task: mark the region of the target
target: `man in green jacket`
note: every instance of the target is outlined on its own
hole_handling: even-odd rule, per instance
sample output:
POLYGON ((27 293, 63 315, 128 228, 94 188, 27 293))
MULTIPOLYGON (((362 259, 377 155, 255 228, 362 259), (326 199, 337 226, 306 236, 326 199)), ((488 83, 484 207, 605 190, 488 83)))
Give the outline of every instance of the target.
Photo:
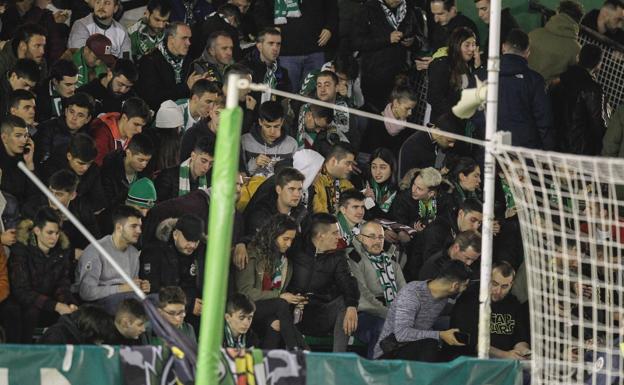
POLYGON ((78 88, 103 74, 106 74, 108 68, 112 68, 116 62, 116 58, 111 53, 112 43, 109 38, 101 34, 93 34, 87 40, 85 46, 77 50, 72 56, 72 60, 78 70, 78 79, 75 87, 78 88))

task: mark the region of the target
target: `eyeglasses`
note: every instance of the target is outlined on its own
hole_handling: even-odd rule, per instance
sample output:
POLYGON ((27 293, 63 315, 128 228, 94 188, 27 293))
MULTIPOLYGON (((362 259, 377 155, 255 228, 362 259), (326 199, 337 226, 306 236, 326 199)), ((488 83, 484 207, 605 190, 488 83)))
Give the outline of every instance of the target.
POLYGON ((372 240, 375 240, 384 241, 385 237, 382 235, 376 236, 371 234, 371 235, 364 234, 360 234, 360 235, 372 240))
POLYGON ((171 311, 167 311, 163 309, 161 309, 164 313, 172 317, 183 317, 186 315, 186 311, 184 310, 177 312, 171 311))

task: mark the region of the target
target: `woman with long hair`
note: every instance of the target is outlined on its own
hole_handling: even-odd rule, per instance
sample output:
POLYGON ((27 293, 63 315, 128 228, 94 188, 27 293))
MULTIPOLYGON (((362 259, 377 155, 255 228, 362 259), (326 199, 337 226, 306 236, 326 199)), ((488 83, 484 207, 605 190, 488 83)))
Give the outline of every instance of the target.
POLYGON ((396 158, 391 150, 382 147, 375 150, 371 155, 368 167, 368 177, 365 183, 366 188, 364 192, 366 196, 374 201, 375 205, 366 211, 366 219, 376 219, 380 218, 389 219, 389 211, 398 191, 396 172, 396 158))
POLYGON ((476 83, 474 76, 481 67, 480 55, 475 34, 472 30, 466 27, 458 27, 450 34, 448 46, 437 51, 428 69, 428 89, 427 100, 431 107, 431 121, 435 121, 441 115, 451 111, 451 107, 455 105, 459 100, 463 89, 475 87, 476 83))
POLYGON ((286 349, 305 348, 303 338, 294 325, 293 314, 291 306, 304 305, 307 301, 304 295, 290 293, 285 291, 292 275, 292 267, 285 254, 291 246, 296 234, 297 226, 293 219, 284 214, 277 214, 271 218, 261 231, 257 232, 248 247, 249 261, 243 270, 236 272, 236 285, 239 292, 248 296, 256 305, 252 328, 262 339, 261 347, 265 349, 275 349, 285 345, 286 349))
POLYGON ((467 157, 459 157, 449 168, 449 180, 453 186, 452 190, 448 195, 448 204, 450 209, 456 209, 468 198, 476 199, 481 201, 481 192, 480 188, 481 180, 481 170, 479 165, 473 158, 467 157))

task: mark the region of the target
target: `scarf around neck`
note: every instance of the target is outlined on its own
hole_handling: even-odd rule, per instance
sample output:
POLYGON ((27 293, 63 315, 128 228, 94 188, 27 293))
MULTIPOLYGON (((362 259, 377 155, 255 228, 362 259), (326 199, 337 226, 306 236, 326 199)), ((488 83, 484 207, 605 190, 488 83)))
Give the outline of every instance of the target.
MULTIPOLYGON (((179 187, 178 196, 182 196, 188 194, 190 191, 191 186, 190 183, 190 168, 189 166, 190 162, 190 158, 189 158, 180 164, 179 175, 179 187)), ((199 177, 199 189, 207 187, 207 178, 204 174, 204 176, 199 177)))
POLYGON ((396 13, 392 10, 387 7, 384 0, 379 0, 380 6, 384 12, 386 16, 388 23, 392 26, 394 30, 398 30, 398 27, 405 17, 407 12, 407 5, 405 0, 403 0, 396 10, 396 13))
POLYGON ((370 179, 370 185, 374 192, 375 196, 375 203, 383 212, 387 213, 389 210, 396 195, 396 191, 391 191, 389 183, 378 184, 374 179, 370 179))
POLYGON ((386 306, 390 305, 396 297, 398 290, 396 283, 396 278, 394 268, 392 262, 392 258, 384 252, 376 257, 366 252, 368 259, 374 267, 382 289, 386 306))
MULTIPOLYGON (((387 121, 385 121, 384 124, 387 131, 391 136, 395 136, 405 129, 405 126, 387 121)), ((382 114, 385 118, 398 119, 394 115, 392 111, 392 103, 388 103, 382 114)))
POLYGON ((184 57, 179 57, 174 55, 169 52, 165 45, 165 41, 163 40, 157 45, 158 49, 161 53, 165 59, 172 67, 174 71, 176 84, 182 83, 182 69, 183 65, 184 57))
POLYGON ((246 348, 246 334, 241 335, 236 338, 233 335, 232 331, 229 326, 226 320, 224 323, 224 330, 225 344, 227 348, 244 349, 246 348))

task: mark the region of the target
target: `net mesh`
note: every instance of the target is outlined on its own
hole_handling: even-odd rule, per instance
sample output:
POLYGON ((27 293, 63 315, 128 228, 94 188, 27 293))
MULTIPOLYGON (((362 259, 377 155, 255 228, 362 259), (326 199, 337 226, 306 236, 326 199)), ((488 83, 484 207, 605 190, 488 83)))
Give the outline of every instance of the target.
POLYGON ((624 223, 620 218, 624 202, 618 199, 618 193, 624 184, 624 160, 582 157, 505 146, 495 156, 513 193, 522 233, 530 299, 532 364, 532 384, 622 384, 624 380, 620 356, 619 318, 623 316, 621 302, 623 294, 622 245, 624 238, 624 223))

